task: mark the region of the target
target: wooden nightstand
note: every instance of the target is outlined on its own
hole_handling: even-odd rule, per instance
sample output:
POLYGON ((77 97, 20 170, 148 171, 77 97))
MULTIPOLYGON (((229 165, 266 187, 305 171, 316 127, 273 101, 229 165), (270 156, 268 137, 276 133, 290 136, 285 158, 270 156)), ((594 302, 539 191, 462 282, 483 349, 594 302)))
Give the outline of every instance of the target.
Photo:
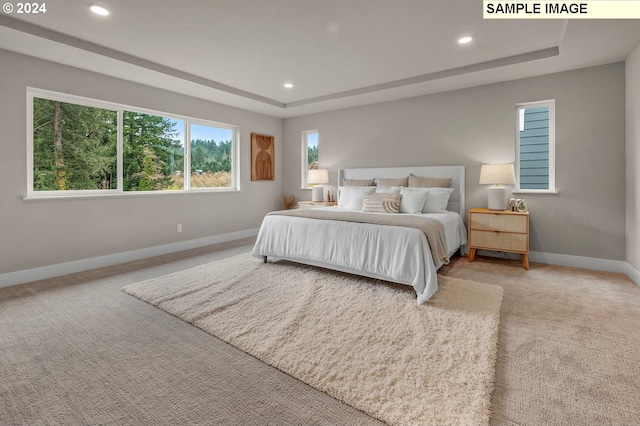
POLYGON ((468 214, 468 243, 470 250, 468 262, 473 262, 478 249, 482 249, 517 253, 521 254, 522 263, 525 270, 529 269, 528 255, 529 251, 529 212, 498 211, 481 208, 472 208, 468 214))
POLYGON ((335 202, 321 202, 305 201, 302 201, 298 202, 298 209, 309 209, 321 207, 323 207, 334 206, 338 204, 335 202))

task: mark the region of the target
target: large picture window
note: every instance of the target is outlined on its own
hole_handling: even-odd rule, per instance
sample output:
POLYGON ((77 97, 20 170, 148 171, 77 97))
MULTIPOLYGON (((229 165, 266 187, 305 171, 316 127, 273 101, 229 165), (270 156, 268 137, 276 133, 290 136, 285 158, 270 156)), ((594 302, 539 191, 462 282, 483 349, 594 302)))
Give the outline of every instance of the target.
POLYGON ((238 189, 238 170, 236 164, 236 145, 237 130, 235 126, 147 111, 126 106, 29 88, 27 92, 28 108, 28 196, 89 195, 118 193, 232 189, 238 189))
POLYGON ((555 192, 555 100, 516 104, 516 112, 517 125, 516 132, 516 172, 517 190, 523 192, 555 192))

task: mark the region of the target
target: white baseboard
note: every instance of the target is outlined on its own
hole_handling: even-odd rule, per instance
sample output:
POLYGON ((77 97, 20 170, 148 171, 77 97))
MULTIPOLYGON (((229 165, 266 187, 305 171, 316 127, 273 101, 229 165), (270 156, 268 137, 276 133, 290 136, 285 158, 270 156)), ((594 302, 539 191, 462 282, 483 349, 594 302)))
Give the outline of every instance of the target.
MULTIPOLYGON (((626 262, 619 260, 606 259, 569 255, 551 253, 535 252, 531 251, 529 255, 530 262, 535 262, 587 269, 621 273, 626 273, 626 262)), ((479 254, 487 256, 504 258, 506 253, 480 250, 479 254)), ((513 259, 520 259, 520 255, 515 255, 510 253, 506 256, 513 259)))
POLYGON ((627 262, 625 262, 624 272, 636 285, 640 286, 640 272, 632 266, 627 262))
POLYGON ((0 274, 0 288, 54 277, 117 264, 167 254, 234 240, 256 236, 258 232, 258 228, 185 241, 118 253, 41 267, 8 273, 0 274))
MULTIPOLYGON (((256 236, 258 232, 258 228, 246 230, 186 241, 113 254, 20 271, 0 274, 0 288, 18 284, 51 278, 68 274, 127 262, 206 246, 214 244, 256 236)), ((535 252, 529 252, 529 261, 535 262, 580 268, 622 273, 626 274, 636 285, 640 286, 640 272, 626 262, 615 260, 549 253, 535 252)), ((480 250, 479 255, 494 257, 519 259, 519 255, 506 254, 501 252, 495 252, 480 250)), ((468 252, 466 245, 462 252, 468 252)))
POLYGON ((529 252, 529 260, 532 262, 537 262, 572 267, 587 269, 591 269, 610 272, 624 273, 624 266, 625 262, 620 260, 605 259, 570 255, 559 254, 538 252, 529 252))
MULTIPOLYGON (((529 258, 530 262, 535 262, 565 266, 619 273, 623 273, 637 285, 640 287, 640 272, 627 262, 618 260, 596 258, 568 255, 537 252, 529 252, 529 258)), ((480 250, 479 254, 487 256, 504 258, 506 253, 480 250)), ((519 255, 508 254, 507 257, 514 259, 520 259, 519 255)))

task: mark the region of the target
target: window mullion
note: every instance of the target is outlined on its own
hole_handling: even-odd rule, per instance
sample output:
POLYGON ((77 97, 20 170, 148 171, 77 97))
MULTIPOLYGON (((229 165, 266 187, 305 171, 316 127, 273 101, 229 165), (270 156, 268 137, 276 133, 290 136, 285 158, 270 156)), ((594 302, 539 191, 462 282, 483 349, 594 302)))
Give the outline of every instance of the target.
POLYGON ((183 169, 184 181, 184 186, 183 190, 186 191, 190 190, 191 186, 191 142, 190 144, 191 138, 190 132, 191 128, 191 124, 189 120, 185 120, 185 129, 184 136, 185 134, 184 147, 184 165, 183 169))
POLYGON ((123 116, 123 109, 118 109, 117 114, 117 123, 118 121, 117 130, 117 189, 119 193, 124 191, 123 181, 124 173, 123 169, 124 159, 123 161, 124 151, 123 146, 124 142, 123 133, 124 129, 123 116))
POLYGON ((237 190, 241 190, 240 181, 240 142, 239 144, 240 136, 239 127, 234 127, 233 132, 232 147, 231 151, 232 159, 231 158, 232 164, 232 187, 236 188, 237 190))

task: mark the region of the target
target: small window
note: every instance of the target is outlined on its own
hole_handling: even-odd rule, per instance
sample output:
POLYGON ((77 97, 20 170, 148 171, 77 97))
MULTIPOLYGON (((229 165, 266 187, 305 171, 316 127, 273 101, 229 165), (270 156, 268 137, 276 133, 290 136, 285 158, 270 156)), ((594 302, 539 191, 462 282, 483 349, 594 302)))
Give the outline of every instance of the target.
POLYGON ((318 149, 319 137, 317 129, 310 131, 306 131, 302 132, 302 188, 310 188, 311 186, 307 184, 307 178, 308 170, 313 170, 318 168, 318 149))
POLYGON ((555 100, 516 104, 516 170, 517 190, 529 192, 555 192, 555 100))

